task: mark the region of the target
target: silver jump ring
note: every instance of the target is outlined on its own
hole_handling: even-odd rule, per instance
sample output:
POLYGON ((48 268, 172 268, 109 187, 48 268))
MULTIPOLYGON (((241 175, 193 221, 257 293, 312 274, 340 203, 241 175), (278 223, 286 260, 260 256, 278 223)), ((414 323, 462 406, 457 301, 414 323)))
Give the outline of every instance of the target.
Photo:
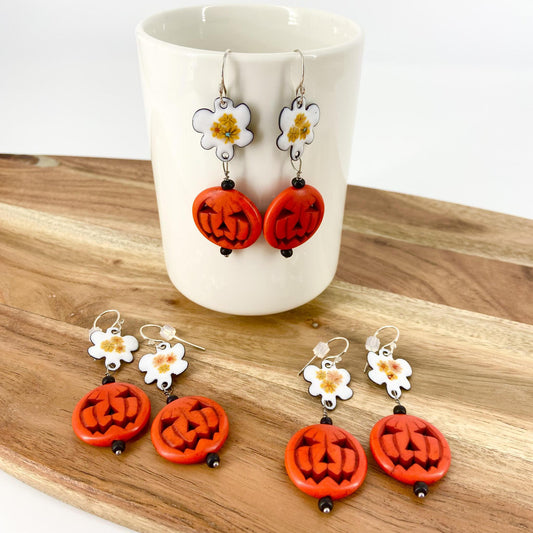
POLYGON ((299 165, 297 169, 292 158, 290 158, 290 161, 292 166, 297 173, 297 178, 300 178, 302 171, 302 159, 300 158, 298 159, 299 165))

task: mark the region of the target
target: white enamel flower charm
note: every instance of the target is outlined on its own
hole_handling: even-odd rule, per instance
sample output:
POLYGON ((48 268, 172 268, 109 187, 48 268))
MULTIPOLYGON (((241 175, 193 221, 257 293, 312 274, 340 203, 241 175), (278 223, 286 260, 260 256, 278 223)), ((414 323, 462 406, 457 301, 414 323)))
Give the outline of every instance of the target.
POLYGON ((305 144, 310 144, 314 138, 314 128, 318 123, 320 115, 319 107, 315 104, 310 104, 307 108, 305 97, 299 96, 293 100, 290 108, 284 106, 279 118, 279 126, 282 132, 277 141, 278 148, 285 151, 290 149, 290 156, 293 161, 298 160, 303 153, 305 144))
POLYGON ((183 359, 185 352, 183 344, 177 342, 173 347, 168 343, 160 343, 156 348, 156 353, 144 355, 139 362, 139 368, 142 372, 146 372, 145 378, 145 382, 149 384, 157 380, 157 385, 162 391, 170 388, 172 381, 172 375, 178 375, 184 372, 188 366, 188 362, 183 359))
POLYGON ((90 339, 93 344, 88 350, 89 355, 96 359, 100 359, 105 358, 105 365, 108 370, 117 370, 120 366, 122 361, 129 363, 133 362, 133 356, 132 352, 137 350, 139 346, 137 339, 131 335, 121 336, 116 327, 110 327, 104 332, 98 329, 91 333, 90 339))
POLYGON ((352 397, 353 392, 348 386, 350 379, 350 374, 344 369, 339 369, 330 361, 324 360, 320 369, 314 365, 310 365, 306 367, 303 373, 304 378, 311 383, 309 389, 309 393, 313 396, 322 396, 321 400, 324 407, 328 409, 334 409, 336 406, 336 398, 338 397, 344 401, 352 397))
POLYGON ((401 396, 401 387, 408 391, 411 386, 408 379, 412 374, 412 369, 408 362, 403 359, 394 359, 390 350, 384 347, 377 354, 373 351, 368 352, 367 361, 371 368, 368 374, 369 378, 378 385, 386 384, 388 395, 396 399, 401 396))
POLYGON ((251 118, 250 110, 246 104, 242 103, 235 107, 233 101, 226 97, 214 99, 214 111, 203 108, 195 112, 192 123, 195 131, 202 134, 201 145, 205 150, 215 148, 217 157, 222 161, 230 161, 234 155, 234 146, 244 147, 253 141, 253 133, 247 129, 251 118))

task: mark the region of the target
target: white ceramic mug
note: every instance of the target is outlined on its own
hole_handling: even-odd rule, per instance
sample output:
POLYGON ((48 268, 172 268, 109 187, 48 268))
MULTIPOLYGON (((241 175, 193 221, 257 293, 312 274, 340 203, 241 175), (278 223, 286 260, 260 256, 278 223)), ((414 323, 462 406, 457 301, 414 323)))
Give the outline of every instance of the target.
POLYGON ((170 278, 179 291, 194 302, 213 310, 240 315, 261 315, 285 311, 310 301, 327 287, 335 275, 339 253, 362 53, 362 32, 354 22, 333 14, 314 10, 276 6, 242 5, 183 8, 155 15, 140 23, 136 31, 157 198, 166 264, 170 278), (289 186, 295 174, 288 153, 277 148, 276 140, 280 133, 278 121, 281 110, 291 104, 301 79, 302 61, 295 49, 300 49, 304 55, 306 100, 320 106, 320 120, 315 129, 313 142, 306 146, 302 158, 302 177, 322 194, 326 208, 321 226, 309 240, 295 249, 292 257, 285 258, 265 241, 263 235, 249 248, 234 251, 229 257, 222 256, 217 246, 207 240, 196 227, 192 214, 192 202, 203 189, 220 185, 224 175, 214 150, 204 150, 200 144, 200 136, 192 127, 192 115, 200 108, 213 109, 213 101, 218 97, 223 55, 226 49, 232 49, 226 59, 224 76, 228 96, 235 104, 246 103, 251 111, 250 129, 254 134, 254 142, 243 148, 237 147, 229 168, 237 189, 249 197, 263 214, 276 195, 289 186))

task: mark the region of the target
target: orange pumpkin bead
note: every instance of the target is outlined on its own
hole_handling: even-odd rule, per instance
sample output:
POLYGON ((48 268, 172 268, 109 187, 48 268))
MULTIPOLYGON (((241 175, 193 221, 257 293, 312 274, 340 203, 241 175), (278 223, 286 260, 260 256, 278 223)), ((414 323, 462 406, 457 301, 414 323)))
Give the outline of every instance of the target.
POLYGON ((77 404, 72 415, 72 424, 75 434, 86 443, 96 446, 111 446, 113 442, 118 440, 127 441, 133 438, 143 430, 149 420, 151 408, 149 400, 145 393, 136 386, 126 383, 108 383, 94 389, 83 397, 77 404))
POLYGON ((263 230, 265 238, 272 247, 282 250, 287 250, 299 246, 311 238, 318 229, 324 216, 324 201, 318 190, 310 185, 305 185, 299 188, 292 186, 281 192, 272 202, 265 213, 263 230))
POLYGON ((194 201, 192 210, 195 223, 199 230, 208 240, 222 248, 233 250, 246 248, 250 246, 259 238, 262 228, 262 220, 261 215, 253 202, 243 194, 235 189, 225 190, 221 187, 212 187, 201 192, 194 201))
POLYGON ((161 456, 172 462, 184 464, 198 463, 204 461, 208 454, 218 452, 226 441, 229 431, 229 424, 227 416, 222 407, 212 400, 201 396, 187 396, 171 401, 160 411, 152 423, 151 434, 153 445, 161 456))
POLYGON ((370 448, 377 463, 387 474, 401 482, 412 485, 418 482, 423 482, 429 485, 441 479, 448 471, 451 461, 451 451, 445 438, 437 428, 424 420, 417 417, 405 414, 395 414, 383 418, 375 424, 370 434, 370 448))
POLYGON ((315 424, 304 428, 297 432, 290 440, 286 448, 285 457, 285 467, 290 478, 297 487, 305 493, 316 498, 330 497, 334 500, 342 498, 356 491, 363 483, 367 470, 367 459, 361 444, 349 433, 337 426, 326 424, 315 424))

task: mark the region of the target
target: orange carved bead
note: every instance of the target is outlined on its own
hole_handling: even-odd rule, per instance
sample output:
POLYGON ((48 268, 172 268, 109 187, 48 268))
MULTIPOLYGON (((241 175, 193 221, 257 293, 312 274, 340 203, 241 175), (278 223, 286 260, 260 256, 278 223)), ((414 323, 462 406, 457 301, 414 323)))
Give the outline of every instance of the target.
POLYGON ((75 434, 86 443, 96 446, 111 446, 114 440, 128 441, 141 432, 148 422, 150 415, 150 401, 144 392, 136 386, 126 383, 110 383, 96 388, 87 394, 77 403, 72 416, 72 424, 75 434))
POLYGON ((187 396, 175 400, 166 405, 158 414, 152 423, 151 434, 152 441, 159 454, 166 459, 175 463, 188 464, 203 462, 209 453, 214 453, 220 450, 227 438, 229 430, 229 424, 227 416, 221 406, 212 400, 201 396, 187 396))
POLYGON ((405 414, 396 414, 385 417, 376 423, 370 434, 370 448, 377 463, 388 475, 404 483, 412 485, 418 482, 423 482, 429 485, 441 479, 447 472, 451 462, 451 451, 445 438, 439 430, 431 424, 417 417, 405 414))
POLYGON ((235 189, 225 190, 220 187, 212 187, 201 192, 194 201, 192 210, 195 223, 201 233, 211 242, 221 247, 233 250, 246 248, 253 244, 261 234, 262 226, 262 220, 261 215, 253 202, 243 194, 235 189))
POLYGON ((285 467, 290 478, 297 487, 305 493, 316 498, 330 497, 334 500, 342 498, 356 491, 363 483, 367 470, 367 459, 361 444, 349 433, 336 426, 325 424, 315 424, 304 428, 299 431, 290 439, 285 452, 285 467))
POLYGON ((301 188, 290 187, 281 192, 272 202, 265 213, 263 230, 265 238, 272 247, 283 250, 292 249, 306 242, 318 230, 324 215, 324 201, 318 190, 310 185, 306 185, 301 188))

